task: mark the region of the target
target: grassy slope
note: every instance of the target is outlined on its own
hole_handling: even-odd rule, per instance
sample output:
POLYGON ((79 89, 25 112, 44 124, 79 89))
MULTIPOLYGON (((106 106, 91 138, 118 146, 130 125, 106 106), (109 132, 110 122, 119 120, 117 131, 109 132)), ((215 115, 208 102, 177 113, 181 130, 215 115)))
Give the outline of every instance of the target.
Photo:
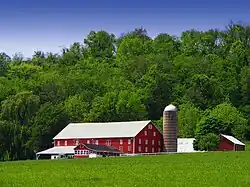
POLYGON ((250 152, 221 152, 213 153, 208 153, 181 154, 175 155, 151 156, 138 157, 116 158, 85 159, 65 160, 24 161, 12 162, 6 162, 0 163, 0 185, 5 187, 10 186, 78 186, 120 186, 171 186, 246 186, 250 187, 250 152))

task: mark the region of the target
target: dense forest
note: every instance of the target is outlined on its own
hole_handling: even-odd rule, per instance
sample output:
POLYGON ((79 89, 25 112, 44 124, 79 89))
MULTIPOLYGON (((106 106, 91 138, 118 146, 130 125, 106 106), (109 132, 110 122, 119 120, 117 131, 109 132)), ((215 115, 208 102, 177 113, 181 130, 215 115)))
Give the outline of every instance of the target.
POLYGON ((143 120, 151 119, 162 129, 162 116, 165 106, 171 103, 178 107, 179 129, 179 137, 205 137, 203 141, 210 138, 204 136, 222 133, 231 134, 242 140, 250 140, 250 134, 250 69, 250 26, 236 23, 230 23, 222 30, 213 29, 206 31, 189 30, 182 33, 179 38, 163 32, 154 38, 149 37, 145 28, 138 28, 119 37, 104 31, 91 31, 82 43, 73 43, 69 48, 63 48, 60 54, 46 53, 37 50, 30 59, 25 59, 18 53, 12 57, 2 52, 0 56, 0 99, 1 103, 0 114, 0 160, 33 159, 36 152, 52 146, 52 138, 70 122, 97 122, 143 120))

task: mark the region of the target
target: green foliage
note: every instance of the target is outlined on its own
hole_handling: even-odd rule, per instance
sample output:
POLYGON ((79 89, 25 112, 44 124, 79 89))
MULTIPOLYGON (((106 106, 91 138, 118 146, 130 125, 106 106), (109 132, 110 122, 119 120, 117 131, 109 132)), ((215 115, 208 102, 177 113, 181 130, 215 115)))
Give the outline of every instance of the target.
POLYGON ((202 118, 197 126, 197 130, 196 134, 199 135, 204 135, 208 133, 214 133, 218 135, 219 133, 229 134, 241 139, 245 139, 245 136, 247 132, 247 125, 248 121, 244 117, 237 109, 230 104, 224 103, 217 106, 206 116, 202 118))
POLYGON ((206 134, 201 136, 197 136, 194 142, 194 148, 195 150, 206 151, 215 151, 218 147, 219 143, 219 139, 218 135, 212 133, 208 133, 206 134))
POLYGON ((202 111, 198 108, 197 108, 192 104, 183 104, 180 106, 180 110, 178 113, 178 119, 179 137, 192 138, 195 136, 196 126, 197 124, 200 120, 202 116, 202 111))
POLYGON ((33 56, 25 61, 21 54, 17 54, 11 59, 6 53, 0 53, 0 120, 4 135, 0 158, 1 160, 32 159, 36 151, 45 148, 50 147, 53 136, 70 122, 113 121, 145 120, 147 119, 155 121, 157 126, 162 130, 162 113, 166 105, 173 103, 179 107, 179 137, 197 137, 212 133, 216 134, 223 133, 230 134, 240 139, 250 140, 250 83, 250 43, 250 26, 232 23, 227 28, 221 31, 217 30, 199 31, 191 29, 183 32, 180 38, 163 32, 154 38, 149 37, 145 28, 137 28, 119 37, 105 31, 91 31, 82 43, 75 42, 68 48, 63 48, 61 53, 56 54, 39 51, 35 51, 33 56), (14 140, 13 132, 17 133, 14 140))

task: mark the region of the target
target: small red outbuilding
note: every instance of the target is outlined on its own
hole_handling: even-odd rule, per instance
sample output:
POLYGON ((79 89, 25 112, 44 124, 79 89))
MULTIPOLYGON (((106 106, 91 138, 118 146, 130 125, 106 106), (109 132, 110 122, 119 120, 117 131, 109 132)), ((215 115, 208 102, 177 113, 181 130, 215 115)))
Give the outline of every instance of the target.
POLYGON ((217 151, 244 151, 245 149, 245 144, 240 141, 234 137, 232 136, 221 134, 220 135, 220 141, 217 151))

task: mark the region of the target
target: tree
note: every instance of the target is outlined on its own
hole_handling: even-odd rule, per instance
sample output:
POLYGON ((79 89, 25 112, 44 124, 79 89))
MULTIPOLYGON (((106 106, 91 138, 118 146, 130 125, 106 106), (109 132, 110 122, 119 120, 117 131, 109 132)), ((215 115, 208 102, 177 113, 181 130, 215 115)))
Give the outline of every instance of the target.
POLYGON ((101 31, 95 32, 96 31, 91 31, 88 35, 86 39, 84 39, 84 44, 86 45, 87 51, 88 56, 91 56, 95 58, 105 58, 109 59, 114 55, 115 49, 115 36, 114 34, 110 34, 102 30, 101 31))
POLYGON ((230 104, 226 103, 224 103, 217 106, 212 110, 209 113, 209 114, 203 117, 198 124, 197 127, 196 136, 203 135, 210 133, 213 133, 218 135, 221 133, 232 135, 240 139, 245 139, 245 138, 248 128, 247 123, 248 125, 248 120, 244 118, 243 114, 230 104))
POLYGON ((198 136, 195 140, 193 144, 194 145, 194 149, 196 150, 205 151, 215 151, 218 147, 219 143, 219 139, 218 135, 212 133, 208 133, 208 134, 202 136, 198 136))
POLYGON ((193 138, 195 135, 196 127, 202 116, 202 111, 198 108, 197 108, 192 104, 186 103, 188 104, 183 104, 180 106, 180 110, 178 113, 178 122, 179 136, 185 138, 193 138))

